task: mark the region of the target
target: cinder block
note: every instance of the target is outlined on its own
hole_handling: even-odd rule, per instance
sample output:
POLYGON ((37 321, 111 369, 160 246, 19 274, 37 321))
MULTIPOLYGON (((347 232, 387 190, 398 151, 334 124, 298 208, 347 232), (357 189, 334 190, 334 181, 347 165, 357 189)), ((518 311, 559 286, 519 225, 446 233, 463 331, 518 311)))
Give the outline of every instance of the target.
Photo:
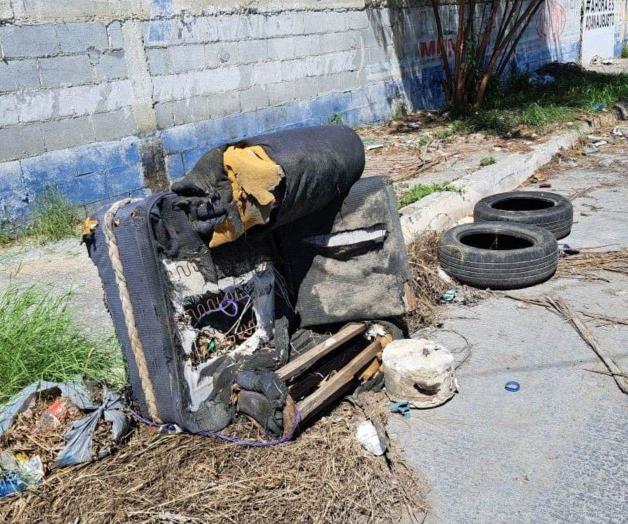
POLYGON ((97 81, 105 81, 123 78, 127 77, 126 61, 125 59, 124 50, 105 51, 105 53, 93 55, 92 59, 97 81))
POLYGON ((295 57, 298 58, 315 55, 319 53, 321 44, 320 41, 320 35, 304 35, 295 37, 295 57))
POLYGON ((170 70, 169 55, 167 48, 151 48, 146 50, 150 74, 156 76, 169 74, 170 70))
POLYGON ((296 98, 302 100, 306 100, 315 97, 319 94, 319 87, 318 85, 319 81, 319 77, 309 77, 305 78, 298 79, 294 81, 296 98))
POLYGON ((192 45, 185 45, 169 47, 168 51, 170 55, 170 70, 174 73, 179 73, 188 71, 197 70, 205 68, 205 57, 204 46, 201 44, 196 44, 192 45))
POLYGON ((267 91, 268 89, 269 105, 272 106, 279 105, 294 100, 296 96, 295 86, 294 82, 281 82, 268 86, 267 91))
POLYGON ((133 99, 133 93, 130 80, 119 80, 108 83, 92 86, 80 86, 60 89, 56 94, 56 102, 57 116, 62 117, 70 117, 101 112, 107 112, 130 106, 133 99))
POLYGON ((40 84, 36 60, 12 60, 5 62, 0 60, 0 92, 7 92, 25 89, 39 88, 40 84))
POLYGON ((268 60, 268 40, 249 40, 237 43, 238 53, 238 59, 241 64, 256 63, 262 62, 268 60))
POLYGON ((109 43, 107 31, 105 24, 101 22, 79 22, 75 23, 70 23, 60 24, 56 26, 57 35, 61 51, 65 53, 75 53, 85 51, 92 48, 102 51, 108 48, 109 43))
POLYGON ((107 24, 107 31, 110 49, 122 49, 124 46, 124 42, 122 32, 121 24, 118 20, 107 24))
POLYGON ((239 92, 240 102, 242 112, 254 111, 255 110, 269 106, 269 95, 265 86, 253 86, 239 92))
POLYGON ((44 144, 42 136, 41 129, 39 124, 30 124, 0 129, 0 161, 13 160, 38 155, 44 152, 44 144))
POLYGON ((207 70, 157 77, 153 79, 153 87, 154 99, 157 101, 180 100, 212 93, 226 92, 236 90, 239 86, 241 75, 238 67, 228 67, 211 70, 207 70))
POLYGON ((325 33, 331 31, 341 31, 345 28, 337 26, 342 23, 342 19, 337 15, 339 13, 323 11, 317 11, 313 12, 307 12, 303 13, 304 21, 302 34, 325 33))
POLYGON ((328 33, 320 35, 320 54, 330 53, 344 50, 344 42, 342 38, 342 33, 328 33))
POLYGON ((40 59, 39 62, 40 67, 41 83, 43 87, 58 87, 66 85, 78 85, 92 83, 92 71, 89 59, 86 55, 78 55, 76 56, 63 56, 51 58, 40 59))
POLYGON ((234 15, 221 15, 215 18, 218 40, 222 42, 240 40, 248 38, 248 26, 242 22, 242 18, 247 15, 232 14, 234 15))
POLYGON ((268 56, 270 60, 278 60, 276 61, 289 60, 295 58, 295 43, 298 37, 280 37, 268 40, 268 56))
POLYGON ((137 131, 132 111, 128 108, 106 113, 97 113, 92 116, 95 140, 98 141, 105 141, 123 138, 135 134, 137 131))
POLYGON ((32 57, 41 57, 55 55, 60 51, 54 24, 42 24, 40 25, 8 26, 0 27, 0 40, 5 58, 32 57))
POLYGON ((282 75, 282 62, 268 62, 260 64, 253 68, 251 81, 253 85, 263 85, 281 81, 282 75))
POLYGON ((161 102, 156 104, 154 108, 156 115, 157 125, 159 129, 166 129, 174 126, 173 106, 174 102, 161 102))
POLYGON ((357 30, 364 29, 370 27, 370 23, 368 17, 367 10, 359 10, 357 11, 348 11, 344 13, 345 28, 351 30, 357 30))
POLYGON ((56 95, 56 90, 45 90, 39 91, 23 92, 16 95, 17 105, 14 111, 16 116, 22 123, 48 120, 53 117, 55 111, 56 95))
POLYGON ((83 117, 47 122, 41 124, 45 148, 49 151, 68 148, 88 143, 94 142, 94 131, 89 116, 83 116, 83 117))
POLYGON ((195 97, 190 99, 173 102, 172 108, 174 117, 174 125, 180 125, 209 119, 211 115, 210 99, 207 97, 195 97))
POLYGON ((344 72, 336 73, 319 77, 318 81, 319 89, 319 94, 323 94, 331 92, 342 91, 347 91, 358 87, 358 75, 352 71, 350 72, 344 72))
POLYGON ((290 61, 281 62, 281 77, 282 81, 291 81, 307 77, 308 76, 314 76, 318 73, 312 65, 317 62, 318 57, 312 57, 308 58, 304 58, 290 61))

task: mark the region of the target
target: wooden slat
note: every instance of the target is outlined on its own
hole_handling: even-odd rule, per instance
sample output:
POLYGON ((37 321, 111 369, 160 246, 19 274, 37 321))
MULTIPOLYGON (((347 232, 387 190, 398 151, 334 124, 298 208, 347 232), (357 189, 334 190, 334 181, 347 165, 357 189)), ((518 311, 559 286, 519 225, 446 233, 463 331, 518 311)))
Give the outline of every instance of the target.
POLYGON ((332 376, 331 376, 313 393, 297 404, 297 407, 301 414, 301 419, 305 420, 321 408, 349 383, 362 370, 373 360, 382 349, 385 343, 380 336, 378 337, 345 366, 332 376))
POLYGON ((349 324, 323 342, 317 345, 284 366, 275 371, 280 379, 286 381, 299 375, 309 368, 315 363, 335 349, 351 339, 365 332, 368 327, 364 324, 349 324))

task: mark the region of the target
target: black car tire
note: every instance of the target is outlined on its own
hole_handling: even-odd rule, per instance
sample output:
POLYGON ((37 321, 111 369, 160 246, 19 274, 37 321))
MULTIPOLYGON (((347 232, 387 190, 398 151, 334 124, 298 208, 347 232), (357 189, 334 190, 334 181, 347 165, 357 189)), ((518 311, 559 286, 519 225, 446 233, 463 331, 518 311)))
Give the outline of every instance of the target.
POLYGON ((556 239, 563 238, 570 233, 573 221, 573 207, 570 201, 560 195, 549 192, 518 191, 497 194, 486 197, 477 202, 474 209, 474 222, 495 221, 530 224, 545 228, 553 233, 556 239))
POLYGON ((459 281, 479 288, 502 289, 514 289, 530 286, 546 280, 552 276, 556 270, 559 254, 555 237, 547 230, 536 226, 501 222, 480 222, 457 226, 444 233, 438 244, 438 257, 443 270, 459 281))

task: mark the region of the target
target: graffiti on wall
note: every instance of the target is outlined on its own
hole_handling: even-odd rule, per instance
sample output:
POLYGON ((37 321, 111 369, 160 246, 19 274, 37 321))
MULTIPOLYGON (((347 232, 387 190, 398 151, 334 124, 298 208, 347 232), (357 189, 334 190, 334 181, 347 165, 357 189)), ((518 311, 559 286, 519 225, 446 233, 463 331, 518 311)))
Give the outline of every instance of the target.
POLYGON ((549 0, 545 3, 545 7, 540 12, 535 21, 536 32, 539 37, 548 41, 558 41, 565 29, 567 21, 567 17, 566 10, 562 3, 557 0, 549 0))
POLYGON ((615 21, 615 0, 585 0, 584 5, 584 17, 583 22, 585 31, 613 27, 614 29, 615 21))

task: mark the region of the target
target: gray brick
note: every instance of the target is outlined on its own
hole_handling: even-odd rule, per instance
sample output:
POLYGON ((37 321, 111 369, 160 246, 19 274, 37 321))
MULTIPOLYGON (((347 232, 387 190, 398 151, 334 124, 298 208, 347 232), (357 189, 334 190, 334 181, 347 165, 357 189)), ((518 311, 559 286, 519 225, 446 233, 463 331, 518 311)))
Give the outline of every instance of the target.
POLYGON ((155 110, 157 122, 158 129, 166 129, 172 127, 174 124, 173 105, 175 104, 172 102, 160 102, 155 105, 155 110))
POLYGON ((123 78, 127 78, 127 73, 125 56, 123 50, 115 50, 96 55, 92 57, 92 61, 96 75, 97 80, 110 80, 123 78))
POLYGON ((211 116, 211 102, 209 97, 195 97, 184 100, 173 102, 174 125, 179 125, 197 121, 208 120, 211 116))
POLYGON ((356 30, 368 28, 370 25, 368 18, 367 12, 363 10, 359 11, 349 11, 345 13, 345 27, 348 29, 356 30))
POLYGON ((354 72, 342 72, 323 76, 318 78, 319 92, 321 94, 337 91, 346 91, 358 87, 358 75, 354 72))
POLYGON ((41 127, 38 123, 33 125, 24 125, 0 129, 0 161, 13 160, 38 155, 44 153, 44 143, 41 131, 41 127))
POLYGON ((242 112, 251 111, 269 106, 269 98, 266 86, 254 86, 240 92, 240 103, 242 112))
POLYGON ((122 49, 124 46, 121 23, 117 21, 113 21, 107 25, 107 31, 109 42, 109 49, 122 49))
POLYGON ((240 101, 237 96, 215 97, 217 96, 209 96, 205 97, 196 97, 186 100, 173 102, 173 109, 175 126, 187 123, 211 119, 239 112, 241 111, 240 101))
POLYGON ((268 62, 266 63, 260 64, 255 67, 252 72, 252 82, 256 85, 262 85, 274 83, 280 81, 282 77, 282 62, 268 62))
POLYGON ((13 60, 6 62, 0 61, 0 92, 6 92, 24 89, 36 88, 40 86, 39 77, 36 60, 13 60))
POLYGON ((59 48, 58 41, 56 37, 55 26, 50 24, 44 24, 40 25, 12 26, 0 27, 0 40, 5 58, 24 57, 40 57, 53 55, 59 52, 59 48))
POLYGON ((240 45, 236 42, 231 42, 221 43, 223 42, 209 44, 204 47, 205 59, 205 67, 210 69, 223 66, 244 64, 252 62, 250 59, 242 61, 240 58, 240 45))
POLYGON ((262 62, 268 59, 268 40, 250 40, 237 43, 239 62, 243 64, 252 63, 257 63, 262 62))
POLYGON ((137 132, 136 125, 133 116, 132 111, 123 109, 117 111, 106 113, 98 113, 93 115, 92 119, 96 141, 105 141, 118 139, 133 135, 137 132))
POLYGON ((320 53, 324 54, 344 50, 343 43, 341 33, 328 33, 320 36, 320 53))
POLYGON ((279 105, 294 100, 296 96, 295 86, 294 82, 282 82, 268 86, 269 106, 279 105))
POLYGON ((170 70, 174 73, 178 73, 205 68, 205 52, 203 44, 196 44, 192 45, 173 46, 167 49, 170 55, 170 70))
POLYGON ((79 85, 92 82, 92 72, 89 58, 85 55, 80 55, 76 56, 71 56, 39 59, 41 80, 42 86, 47 87, 53 87, 79 85))
POLYGON ((152 48, 147 50, 147 56, 150 73, 156 76, 169 74, 170 69, 169 64, 169 59, 168 50, 164 48, 152 48))
POLYGON ((57 35, 62 53, 73 53, 85 51, 90 48, 94 48, 102 51, 108 48, 109 43, 106 27, 102 22, 86 22, 82 23, 67 23, 57 26, 57 35))
POLYGON ((299 99, 307 99, 311 98, 316 97, 319 93, 318 77, 309 77, 305 78, 298 79, 294 81, 295 91, 299 99))
POLYGON ((268 56, 270 60, 289 60, 295 57, 296 50, 295 43, 298 37, 285 37, 281 38, 275 38, 268 40, 268 56))
POLYGON ((320 35, 304 35, 302 36, 296 37, 295 46, 295 58, 310 56, 320 53, 320 35))
POLYGON ((47 151, 62 149, 93 142, 95 141, 93 128, 89 116, 42 123, 41 126, 43 133, 45 147, 47 151))

